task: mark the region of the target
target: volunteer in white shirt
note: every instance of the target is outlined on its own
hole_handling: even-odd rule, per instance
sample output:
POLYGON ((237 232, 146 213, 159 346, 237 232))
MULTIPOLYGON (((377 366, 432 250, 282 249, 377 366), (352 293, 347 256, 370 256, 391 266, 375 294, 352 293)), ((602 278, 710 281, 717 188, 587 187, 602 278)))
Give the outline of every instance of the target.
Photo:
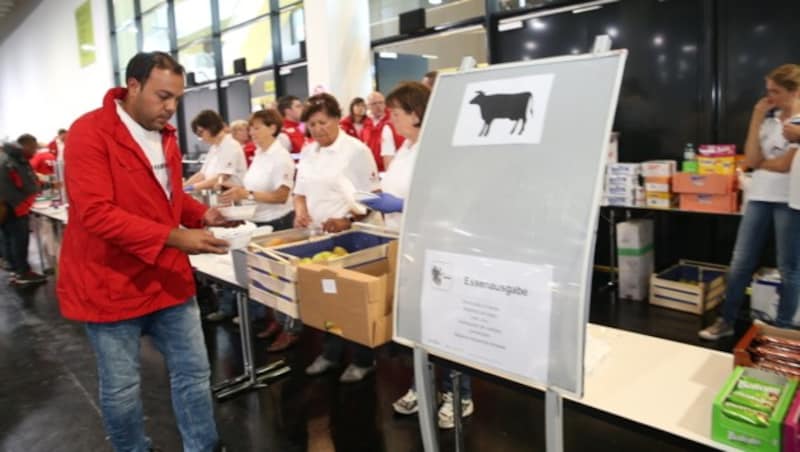
MULTIPOLYGON (((341 111, 339 104, 333 96, 324 93, 310 97, 305 104, 302 119, 315 142, 304 147, 303 156, 299 163, 295 188, 295 226, 300 227, 318 226, 329 232, 339 232, 350 228, 353 220, 357 219, 352 200, 354 191, 376 192, 379 188, 376 165, 368 148, 363 143, 339 130, 341 111)), ((306 370, 307 375, 319 375, 337 366, 343 356, 345 340, 338 336, 326 333, 324 341, 324 350, 306 370)), ((352 343, 354 350, 353 364, 349 365, 340 377, 340 381, 346 383, 359 381, 374 370, 374 350, 362 345, 352 343)))
MULTIPOLYGON (((220 196, 219 201, 225 203, 246 200, 257 202, 257 207, 253 220, 258 226, 269 225, 276 231, 293 228, 294 212, 291 190, 294 182, 295 164, 288 151, 276 138, 281 130, 283 119, 275 109, 256 111, 249 120, 249 133, 256 146, 253 160, 245 176, 243 185, 230 188, 220 196)), ((285 350, 297 342, 302 328, 302 322, 275 310, 273 319, 267 322, 265 329, 257 333, 257 337, 266 339, 278 336, 267 349, 271 353, 285 350)), ((234 313, 232 295, 229 306, 220 305, 221 315, 234 313)))
POLYGON ((191 122, 192 131, 202 140, 211 146, 201 169, 184 183, 185 188, 194 190, 207 189, 224 182, 235 185, 241 185, 247 169, 246 159, 242 147, 225 129, 225 123, 219 114, 212 110, 203 110, 191 122))
POLYGON ((792 324, 800 295, 800 212, 788 206, 790 178, 785 172, 795 144, 788 140, 783 131, 793 118, 800 116, 800 65, 788 64, 774 69, 766 78, 767 95, 756 103, 752 114, 745 146, 745 161, 748 166, 755 169, 748 198, 740 224, 728 275, 725 298, 722 308, 722 316, 712 325, 699 333, 701 338, 711 340, 734 334, 733 327, 739 312, 745 292, 759 263, 770 229, 774 227, 778 265, 782 280, 776 324, 784 327, 792 324))
MULTIPOLYGON (((390 120, 395 129, 405 140, 385 173, 381 182, 382 190, 378 199, 363 201, 371 208, 384 213, 386 226, 399 230, 401 226, 404 201, 408 196, 412 174, 418 154, 418 142, 421 124, 424 117, 431 89, 419 82, 403 82, 393 89, 386 101, 390 111, 390 120)), ((452 382, 449 369, 443 369, 442 376, 443 402, 438 412, 438 424, 440 428, 454 428, 454 420, 452 382)), ((417 394, 413 386, 404 395, 393 403, 393 408, 397 413, 407 415, 416 413, 418 409, 417 394)), ((463 418, 470 415, 474 412, 474 404, 472 400, 471 379, 468 375, 463 375, 460 380, 460 393, 463 418)))

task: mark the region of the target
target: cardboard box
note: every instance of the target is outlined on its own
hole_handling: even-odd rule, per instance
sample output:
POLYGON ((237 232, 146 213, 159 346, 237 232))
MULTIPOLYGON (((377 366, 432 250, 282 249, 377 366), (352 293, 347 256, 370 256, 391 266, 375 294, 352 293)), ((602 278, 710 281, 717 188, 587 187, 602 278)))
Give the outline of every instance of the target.
POLYGON ((676 172, 677 162, 673 160, 653 160, 651 161, 646 161, 642 163, 642 175, 645 177, 670 177, 676 172))
POLYGON ((798 382, 781 376, 749 368, 737 367, 733 372, 715 398, 712 411, 712 439, 721 443, 731 445, 743 451, 780 451, 784 418, 794 397, 798 382), (723 413, 723 405, 732 391, 736 388, 739 381, 743 376, 755 378, 764 382, 782 387, 776 406, 769 415, 767 426, 763 427, 752 425, 737 419, 729 417, 723 413))
POLYGON ((639 176, 621 175, 607 175, 606 182, 606 187, 625 187, 631 189, 639 186, 639 176))
POLYGON ((607 174, 611 176, 625 175, 630 176, 638 176, 641 172, 641 164, 637 163, 611 163, 607 165, 607 174))
POLYGON ((608 196, 626 196, 633 197, 635 193, 634 194, 635 186, 607 186, 605 194, 608 196))
POLYGON ((787 452, 800 452, 800 398, 796 392, 794 399, 783 422, 782 441, 782 451, 787 452))
POLYGON ((728 267, 719 265, 685 260, 681 260, 680 263, 651 276, 650 304, 666 307, 696 314, 701 314, 717 306, 721 301, 725 292, 725 275, 728 267))
POLYGON ((618 285, 620 298, 627 299, 642 300, 646 298, 649 292, 649 280, 654 268, 653 237, 653 220, 647 219, 636 219, 618 223, 616 227, 618 266, 618 285))
POLYGON ((757 367, 756 363, 753 360, 749 350, 752 342, 758 335, 765 334, 774 337, 783 338, 793 340, 800 341, 800 331, 789 329, 780 328, 758 322, 752 324, 748 330, 737 343, 734 348, 734 366, 757 367))
POLYGON ((671 192, 671 177, 645 177, 645 185, 644 187, 647 192, 658 192, 667 193, 671 192))
POLYGON ((677 193, 698 194, 727 194, 735 192, 737 185, 735 177, 727 175, 713 174, 704 175, 681 172, 675 175, 673 179, 673 191, 677 193))
POLYGON ((647 207, 651 208, 664 209, 669 209, 674 208, 677 204, 677 200, 676 196, 670 193, 654 192, 647 192, 646 197, 646 203, 647 207))
POLYGON ((630 195, 611 195, 605 194, 601 202, 603 205, 612 206, 635 206, 636 204, 634 196, 630 195))
POLYGON ((618 255, 642 254, 645 249, 651 249, 654 242, 654 222, 650 219, 635 219, 617 223, 616 228, 616 243, 618 255))
POLYGON ((363 264, 350 269, 334 268, 313 264, 299 264, 298 269, 298 290, 300 298, 300 315, 303 323, 312 327, 338 335, 350 340, 374 348, 392 340, 392 312, 393 294, 397 260, 397 240, 388 245, 388 255, 383 259, 363 264))
MULTIPOLYGON (((751 285, 751 300, 750 304, 751 310, 751 314, 754 318, 771 323, 774 322, 777 316, 777 310, 780 297, 779 293, 781 286, 781 276, 778 270, 773 268, 761 268, 754 276, 751 285)), ((800 319, 800 310, 795 316, 794 323, 797 324, 800 319)))
POLYGON ((396 234, 379 232, 368 227, 355 224, 352 229, 338 233, 318 236, 309 236, 307 230, 295 230, 281 231, 257 241, 248 248, 247 259, 248 275, 250 280, 249 291, 250 298, 295 318, 299 317, 299 306, 300 300, 296 287, 298 281, 297 266, 303 258, 309 258, 323 251, 329 251, 338 245, 346 249, 349 255, 332 257, 319 265, 337 268, 350 268, 386 257, 388 250, 387 245, 396 240, 396 234), (281 238, 284 243, 268 247, 268 243, 276 243, 274 238, 281 238))
POLYGON ((719 213, 734 213, 739 210, 738 199, 738 193, 730 193, 725 195, 707 194, 680 194, 680 210, 719 213))
POLYGON ((736 161, 735 157, 701 157, 703 156, 697 158, 698 164, 698 174, 711 174, 734 175, 736 171, 736 161))
POLYGON ((705 157, 724 157, 735 156, 736 152, 736 144, 706 144, 699 146, 698 151, 699 155, 705 157))

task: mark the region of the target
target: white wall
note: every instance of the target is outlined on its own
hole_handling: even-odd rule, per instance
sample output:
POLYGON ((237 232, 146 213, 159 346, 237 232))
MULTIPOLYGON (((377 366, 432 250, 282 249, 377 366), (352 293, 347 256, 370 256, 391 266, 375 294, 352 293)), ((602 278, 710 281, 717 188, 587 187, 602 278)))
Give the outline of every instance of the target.
POLYGON ((42 142, 49 142, 60 128, 67 128, 78 116, 101 105, 103 95, 112 85, 113 81, 108 16, 105 0, 91 0, 97 61, 85 68, 80 67, 74 11, 84 0, 42 0, 0 43, 0 140, 9 137, 13 139, 23 133, 32 133, 42 142))

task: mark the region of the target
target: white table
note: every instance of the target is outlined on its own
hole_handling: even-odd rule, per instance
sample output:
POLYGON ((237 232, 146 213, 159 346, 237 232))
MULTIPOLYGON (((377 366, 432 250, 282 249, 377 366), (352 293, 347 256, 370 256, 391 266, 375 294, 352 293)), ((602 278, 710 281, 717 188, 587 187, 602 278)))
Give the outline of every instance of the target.
MULTIPOLYGON (((67 206, 63 205, 58 207, 53 207, 51 201, 41 201, 34 204, 31 210, 31 214, 37 220, 33 223, 34 237, 38 248, 41 267, 42 272, 45 272, 48 268, 45 262, 45 255, 43 243, 43 235, 42 226, 43 220, 50 224, 53 236, 54 254, 57 260, 64 225, 67 223, 67 206)), ((52 267, 55 268, 56 264, 54 261, 52 267)))
POLYGON ((733 370, 733 358, 731 354, 593 324, 587 326, 587 350, 597 341, 608 346, 608 351, 585 376, 585 390, 583 399, 571 399, 576 402, 707 446, 725 450, 737 450, 711 440, 711 416, 713 400, 733 370))
POLYGON ((268 387, 267 381, 284 375, 290 372, 291 368, 282 360, 275 361, 260 368, 256 368, 253 354, 251 327, 248 306, 249 299, 247 291, 249 287, 239 284, 235 276, 232 256, 230 252, 223 255, 213 254, 189 255, 192 267, 197 272, 206 276, 231 288, 235 291, 240 319, 240 336, 243 359, 243 373, 236 377, 226 380, 214 385, 212 389, 216 397, 220 400, 230 397, 251 389, 259 389, 268 387))

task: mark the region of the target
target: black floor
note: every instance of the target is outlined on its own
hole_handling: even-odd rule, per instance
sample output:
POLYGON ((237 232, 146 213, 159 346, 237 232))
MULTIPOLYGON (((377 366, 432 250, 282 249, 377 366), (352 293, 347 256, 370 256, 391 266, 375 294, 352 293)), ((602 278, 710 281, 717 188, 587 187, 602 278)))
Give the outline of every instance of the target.
MULTIPOLYGON (((355 385, 339 385, 335 375, 317 378, 306 378, 301 371, 319 351, 320 334, 307 331, 297 348, 283 357, 295 365, 293 373, 270 387, 216 404, 216 414, 221 435, 231 451, 423 451, 416 418, 393 415, 391 402, 405 392, 411 380, 411 354, 399 345, 387 345, 379 351, 377 375, 355 385)), ((61 319, 51 282, 39 288, 24 290, 8 288, 5 274, 0 271, 0 451, 109 451, 98 408, 96 374, 93 357, 81 325, 61 319)), ((465 421, 467 451, 544 451, 544 397, 538 392, 481 376, 474 377, 475 414, 465 421)), ((567 401, 565 409, 565 449, 572 451, 676 451, 701 449, 696 444, 567 401)), ((701 326, 701 317, 628 301, 612 302, 599 290, 592 303, 591 318, 593 322, 698 345, 696 333, 701 326)), ((182 451, 169 400, 168 381, 162 359, 150 343, 144 343, 142 360, 143 392, 147 431, 158 447, 165 451, 182 451)), ((242 364, 237 329, 232 326, 206 325, 206 338, 213 369, 213 382, 238 374, 242 364)), ((255 344, 257 363, 261 365, 278 357, 264 353, 268 342, 259 341, 255 344)), ((455 450, 452 432, 441 431, 440 444, 443 451, 455 450)), ((716 345, 722 350, 731 350, 733 339, 716 345)))

